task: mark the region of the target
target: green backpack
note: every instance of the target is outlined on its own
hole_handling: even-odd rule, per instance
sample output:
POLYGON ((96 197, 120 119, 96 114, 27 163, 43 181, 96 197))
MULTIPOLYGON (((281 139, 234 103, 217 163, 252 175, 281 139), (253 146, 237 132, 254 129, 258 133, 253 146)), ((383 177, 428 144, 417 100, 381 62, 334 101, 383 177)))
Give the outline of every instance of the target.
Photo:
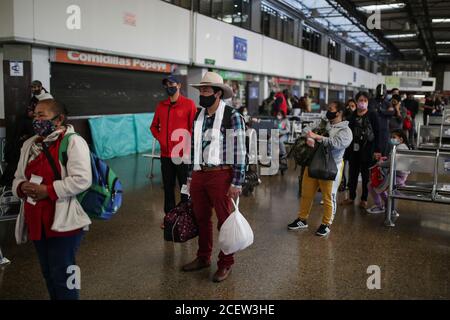
MULTIPOLYGON (((306 142, 306 136, 302 136, 297 138, 288 155, 288 157, 292 155, 296 164, 300 166, 305 167, 309 165, 312 157, 314 153, 317 148, 318 144, 316 144, 314 148, 309 147, 306 142)), ((327 121, 322 119, 318 127, 312 130, 315 133, 324 136, 328 136, 328 133, 326 129, 327 121)))

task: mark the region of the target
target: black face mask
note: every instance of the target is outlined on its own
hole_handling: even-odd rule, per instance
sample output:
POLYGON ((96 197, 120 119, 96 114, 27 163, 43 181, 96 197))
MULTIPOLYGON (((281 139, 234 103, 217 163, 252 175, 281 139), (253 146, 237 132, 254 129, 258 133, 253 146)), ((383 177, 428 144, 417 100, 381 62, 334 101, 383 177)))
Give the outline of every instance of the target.
POLYGON ((167 86, 166 91, 169 96, 172 96, 176 94, 178 90, 178 87, 168 87, 167 86))
POLYGON ((201 107, 207 108, 211 107, 215 102, 216 101, 216 97, 213 93, 213 95, 207 96, 200 95, 199 99, 199 103, 201 107))
POLYGON ((327 111, 326 115, 327 119, 331 121, 332 120, 333 120, 337 117, 337 113, 339 112, 335 112, 327 111))

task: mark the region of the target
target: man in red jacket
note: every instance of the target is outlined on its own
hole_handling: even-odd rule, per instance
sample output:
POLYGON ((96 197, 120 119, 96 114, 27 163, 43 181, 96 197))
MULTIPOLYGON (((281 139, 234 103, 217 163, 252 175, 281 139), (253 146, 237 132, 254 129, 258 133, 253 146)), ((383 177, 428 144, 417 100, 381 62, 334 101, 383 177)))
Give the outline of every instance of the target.
MULTIPOLYGON (((176 133, 172 139, 172 135, 175 130, 184 129, 186 135, 190 136, 195 115, 197 111, 194 101, 183 96, 180 94, 181 83, 175 75, 171 75, 161 81, 168 95, 168 99, 160 102, 156 109, 153 121, 150 128, 153 135, 159 142, 161 150, 161 169, 164 188, 164 212, 166 214, 176 206, 175 199, 175 184, 177 178, 180 187, 187 182, 188 165, 183 163, 172 161, 176 158, 183 158, 183 150, 190 150, 190 141, 186 141, 185 137, 179 137, 176 133), (181 142, 183 149, 178 152, 177 151, 181 142), (178 148, 173 152, 175 145, 178 148)), ((186 202, 188 197, 182 193, 181 200, 186 202)), ((189 156, 188 152, 185 156, 189 156)))

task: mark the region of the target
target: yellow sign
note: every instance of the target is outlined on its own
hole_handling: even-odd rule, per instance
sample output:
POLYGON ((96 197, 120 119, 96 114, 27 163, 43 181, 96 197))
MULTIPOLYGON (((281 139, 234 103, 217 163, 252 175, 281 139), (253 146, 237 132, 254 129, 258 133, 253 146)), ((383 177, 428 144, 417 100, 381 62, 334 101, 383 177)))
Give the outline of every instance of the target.
POLYGON ((385 82, 387 89, 398 88, 400 87, 400 78, 395 76, 386 76, 385 78, 385 82))

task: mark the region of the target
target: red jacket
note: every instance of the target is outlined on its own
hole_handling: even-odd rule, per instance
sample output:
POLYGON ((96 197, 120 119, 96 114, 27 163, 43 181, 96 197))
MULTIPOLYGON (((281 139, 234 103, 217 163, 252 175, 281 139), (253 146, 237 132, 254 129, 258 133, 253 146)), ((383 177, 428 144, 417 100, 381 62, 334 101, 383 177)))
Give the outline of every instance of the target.
MULTIPOLYGON (((191 133, 195 115, 197 111, 194 101, 185 97, 180 95, 177 101, 172 105, 169 98, 159 103, 156 109, 154 117, 150 129, 153 135, 158 141, 160 143, 161 151, 161 156, 170 158, 173 148, 181 142, 184 138, 180 138, 176 141, 172 141, 171 137, 173 132, 178 129, 185 129, 191 136, 191 133)), ((190 141, 184 141, 185 145, 183 150, 190 150, 190 141)), ((184 155, 180 151, 179 156, 184 155)))

